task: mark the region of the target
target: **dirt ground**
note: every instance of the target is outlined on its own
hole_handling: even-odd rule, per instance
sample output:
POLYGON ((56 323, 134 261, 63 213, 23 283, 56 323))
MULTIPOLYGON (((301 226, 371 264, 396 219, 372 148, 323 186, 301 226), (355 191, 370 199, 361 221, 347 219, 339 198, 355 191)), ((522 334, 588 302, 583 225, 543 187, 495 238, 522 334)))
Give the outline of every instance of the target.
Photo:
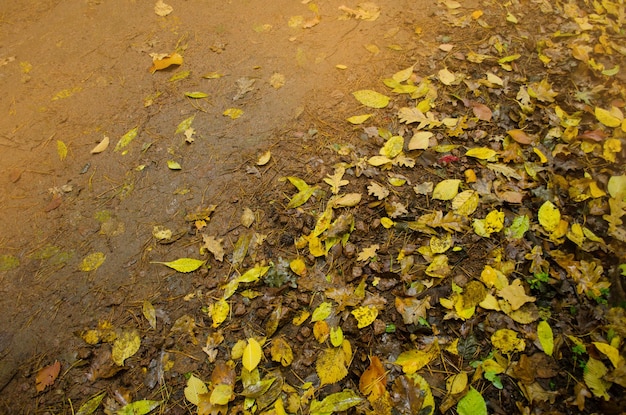
MULTIPOLYGON (((0 413, 71 414, 90 397, 106 390, 106 413, 141 399, 164 400, 161 413, 196 413, 182 392, 191 373, 208 378, 214 366, 201 348, 214 332, 205 307, 220 295, 218 288, 233 274, 267 261, 279 268, 296 255, 292 242, 315 227, 315 213, 323 211, 322 205, 306 211, 286 208, 293 188, 280 178, 295 175, 310 183, 321 183, 341 158, 330 150, 336 142, 365 143, 363 128, 346 123, 344 119, 360 111, 350 92, 380 85, 381 80, 414 63, 424 73, 456 64, 439 46, 455 41, 478 46, 484 35, 463 27, 451 28, 441 14, 442 5, 434 1, 377 0, 381 15, 372 22, 346 15, 339 6, 357 7, 337 0, 317 0, 318 14, 307 2, 290 0, 251 0, 231 1, 170 0, 173 11, 164 17, 155 14, 155 2, 140 0, 25 0, 0 6, 0 150, 0 230, 0 409, 0 413), (135 328, 142 334, 142 349, 128 360, 123 370, 110 363, 110 346, 104 342, 95 346, 85 341, 85 331, 102 327, 104 321, 117 328, 135 328), (199 251, 201 226, 188 216, 215 205, 204 231, 224 240, 225 262, 199 251), (254 235, 265 235, 266 242, 248 250, 240 264, 233 264, 232 253, 249 230, 240 221, 246 207, 254 212, 254 235), (156 262, 184 258, 205 258, 210 266, 191 273, 178 273, 156 262), (62 362, 58 381, 41 392, 35 389, 36 372, 56 361, 62 362), (172 54, 176 51, 184 58, 184 63, 151 73, 152 54, 172 54), (80 270, 85 256, 101 252, 107 259, 93 271, 80 270), (135 127, 138 135, 125 149, 114 151, 118 139, 135 127), (152 330, 144 315, 146 301, 154 306, 158 326, 152 330), (176 131, 182 121, 194 116, 191 140, 176 131), (108 149, 96 155, 90 152, 106 135, 112 141, 108 149), (171 230, 174 236, 163 242, 153 235, 157 226, 171 230), (234 120, 222 113, 231 107, 244 112, 234 120), (259 156, 270 149, 271 159, 268 164, 257 163, 259 156), (157 371, 168 352, 173 367, 157 371), (206 92, 206 98, 193 99, 185 92, 206 92), (67 157, 60 157, 59 141, 66 147, 67 157), (303 16, 303 23, 293 25, 293 16, 303 16), (276 85, 276 74, 284 76, 284 84, 276 85), (190 74, 176 81, 171 78, 186 71, 190 74), (178 162, 180 170, 167 167, 170 161, 178 162)), ((232 297, 230 322, 222 331, 226 356, 237 341, 260 335, 276 307, 285 310, 281 321, 291 320, 300 307, 320 304, 315 292, 324 290, 312 277, 299 281, 297 290, 284 278, 255 298, 232 297)), ((434 336, 418 327, 392 337, 383 327, 360 333, 354 324, 343 331, 359 341, 352 375, 356 390, 370 351, 386 357, 417 336, 434 336)), ((309 332, 281 322, 280 335, 293 340, 297 358, 285 378, 285 384, 316 382, 309 332)), ((351 242, 374 242, 384 231, 371 225, 379 218, 376 204, 370 204, 356 220, 357 235, 351 242)), ((467 272, 480 272, 482 261, 497 244, 481 243, 453 260, 467 272)), ((525 399, 513 382, 498 393, 510 394, 510 399, 491 399, 490 413, 514 413, 525 399)), ((488 18, 507 15, 499 2, 462 2, 465 12, 480 8, 488 18)), ((335 265, 357 282, 363 269, 349 269, 345 250, 335 254, 335 265)), ((396 286, 389 268, 366 269, 390 288, 396 286)), ((441 176, 427 160, 414 180, 441 176)), ((381 116, 380 125, 390 129, 400 128, 395 120, 381 116)), ((430 383, 444 385, 442 373, 431 373, 430 383)), ((511 2, 517 9, 530 11, 528 2, 511 2)), ((384 250, 410 236, 397 236, 384 250)), ((453 326, 462 333, 474 330, 467 326, 453 326)), ((570 323, 582 324, 584 312, 570 323)), ((319 398, 336 391, 331 385, 319 398)), ((607 256, 613 267, 620 260, 607 256)), ((436 297, 450 294, 443 288, 436 297)), ((508 323, 489 321, 488 326, 508 323)), ((454 172, 461 178, 463 166, 454 172)))

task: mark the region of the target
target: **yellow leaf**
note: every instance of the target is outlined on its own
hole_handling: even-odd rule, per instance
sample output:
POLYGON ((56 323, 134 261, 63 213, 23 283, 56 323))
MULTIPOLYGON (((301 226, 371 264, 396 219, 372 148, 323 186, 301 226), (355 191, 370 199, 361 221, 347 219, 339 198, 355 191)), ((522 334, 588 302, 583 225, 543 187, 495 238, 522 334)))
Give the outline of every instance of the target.
POLYGON ((376 319, 378 315, 378 309, 373 306, 364 306, 354 309, 351 313, 356 319, 358 323, 357 327, 360 329, 368 326, 373 323, 376 319))
POLYGON ((209 314, 213 320, 212 327, 217 328, 221 323, 225 321, 228 316, 230 312, 230 307, 227 301, 223 298, 209 306, 209 314))
POLYGON ((242 363, 245 369, 249 371, 253 370, 257 367, 261 360, 263 354, 262 349, 259 343, 253 338, 249 338, 246 346, 243 352, 242 359, 242 363))
POLYGON ((180 258, 174 261, 166 262, 159 262, 155 261, 150 263, 158 264, 162 264, 167 266, 179 272, 188 273, 196 270, 206 263, 206 261, 189 258, 180 258))
POLYGON ((468 382, 468 376, 466 372, 461 372, 452 376, 446 380, 446 389, 449 394, 457 394, 463 392, 467 386, 468 382))
POLYGON ((371 245, 368 247, 363 249, 359 254, 357 258, 357 261, 367 261, 375 257, 376 257, 376 251, 381 247, 377 244, 373 244, 375 245, 371 245))
POLYGON ((398 82, 403 82, 409 79, 413 73, 414 67, 416 65, 414 65, 407 68, 397 72, 393 75, 392 76, 393 79, 398 82))
POLYGON ((236 108, 227 108, 223 113, 224 116, 227 116, 234 120, 235 119, 239 118, 244 112, 242 109, 236 108))
POLYGON ((422 150, 427 149, 429 145, 430 139, 434 134, 428 131, 416 131, 408 144, 408 150, 422 150))
POLYGON ((594 346, 602 353, 607 356, 615 368, 619 367, 623 362, 624 359, 620 356, 620 352, 617 348, 610 345, 610 344, 599 342, 593 342, 594 346))
POLYGON ((322 302, 314 311, 312 315, 311 322, 315 322, 319 321, 324 320, 330 316, 332 311, 332 304, 329 302, 322 302))
POLYGON ((352 116, 346 119, 350 123, 355 125, 359 125, 363 123, 373 116, 373 114, 365 114, 361 115, 358 115, 352 116))
POLYGON ((477 192, 473 190, 466 190, 456 195, 452 201, 452 208, 456 214, 467 217, 471 215, 477 209, 479 202, 479 196, 477 192))
POLYGON ((262 276, 266 274, 270 267, 268 266, 262 266, 258 265, 250 269, 236 279, 239 282, 249 283, 258 281, 262 276))
POLYGON ((426 275, 437 278, 444 278, 451 273, 451 269, 448 264, 448 258, 445 254, 440 254, 435 256, 425 271, 426 275))
POLYGON ((603 397, 607 402, 610 398, 608 393, 608 389, 611 385, 611 383, 603 379, 608 372, 608 370, 604 364, 600 361, 590 357, 585 366, 583 376, 585 383, 596 397, 603 397))
POLYGON ((436 236, 432 236, 430 242, 430 248, 432 253, 439 254, 444 253, 452 247, 452 237, 450 233, 446 233, 442 238, 436 236))
POLYGON ((110 141, 109 137, 105 136, 104 136, 102 141, 91 150, 91 154, 97 154, 102 152, 106 150, 108 147, 110 141))
POLYGON ((439 355, 439 347, 435 344, 425 351, 416 349, 403 352, 399 355, 394 364, 400 365, 402 368, 404 373, 409 374, 413 374, 422 368, 427 365, 439 355))
POLYGON ((172 65, 182 65, 183 61, 183 57, 177 53, 173 53, 168 55, 156 54, 152 55, 153 59, 153 64, 149 71, 152 73, 164 69, 172 65))
POLYGON ((320 344, 325 342, 328 338, 330 333, 330 328, 327 322, 323 320, 319 321, 316 321, 313 327, 313 333, 315 338, 320 344))
POLYGON ((138 127, 135 127, 123 135, 115 146, 114 151, 117 152, 121 150, 130 144, 136 137, 138 133, 138 127))
POLYGON ((599 107, 595 107, 594 113, 598 121, 604 125, 613 128, 621 126, 622 121, 617 117, 609 111, 599 107))
POLYGON ((296 326, 300 326, 302 324, 308 319, 311 314, 306 310, 303 310, 292 319, 292 323, 296 326))
POLYGON ((542 226, 547 232, 554 232, 558 227, 560 223, 561 219, 561 215, 559 210, 551 201, 545 201, 539 209, 538 214, 538 218, 539 222, 542 226))
POLYGON ((546 321, 542 320, 542 321, 538 323, 537 330, 537 335, 541 345, 544 351, 548 356, 552 356, 554 345, 554 341, 552 328, 550 326, 546 321))
POLYGON ((511 310, 518 310, 524 304, 528 302, 533 302, 537 299, 531 296, 527 296, 523 287, 520 280, 516 279, 509 285, 505 287, 498 291, 498 295, 508 301, 511 307, 511 310))
POLYGON ((141 343, 140 337, 136 331, 125 331, 116 339, 113 345, 111 355, 112 360, 119 366, 123 366, 126 359, 134 355, 139 350, 141 343))
POLYGON ((438 183, 435 187, 433 191, 432 198, 440 200, 450 200, 454 198, 458 193, 458 188, 462 180, 454 179, 447 179, 438 183))
POLYGON ((438 78, 441 83, 445 85, 451 85, 456 79, 456 78, 455 74, 450 71, 449 71, 446 67, 438 72, 438 78))
POLYGON ((278 337, 272 341, 270 352, 273 361, 281 363, 281 365, 285 367, 290 365, 293 360, 293 352, 288 342, 282 337, 278 337))
POLYGON ((66 145, 63 141, 59 140, 57 140, 57 152, 60 160, 63 161, 66 159, 68 153, 68 149, 66 145))
POLYGON ((80 265, 79 269, 82 271, 87 272, 93 271, 99 268, 102 264, 105 261, 106 257, 103 253, 99 252, 94 253, 90 254, 84 258, 80 265))
POLYGON ((404 138, 401 136, 393 136, 388 139, 383 147, 379 151, 380 155, 387 157, 388 159, 392 159, 402 152, 404 144, 404 138))
POLYGON ((171 170, 181 170, 182 168, 182 166, 176 161, 172 160, 168 160, 167 163, 168 168, 171 170))
POLYGON ((350 193, 337 197, 333 199, 333 205, 336 207, 351 207, 355 206, 360 203, 362 196, 360 193, 350 193))
POLYGON ((184 132, 191 128, 191 125, 195 117, 195 115, 194 115, 187 118, 179 123, 175 132, 175 134, 183 133, 184 132))
POLYGON ((395 224, 395 222, 391 219, 387 217, 384 217, 380 219, 382 226, 388 229, 394 226, 395 224))
POLYGON ((375 108, 384 108, 388 105, 390 100, 389 97, 372 90, 361 90, 353 92, 353 96, 362 104, 368 107, 375 108))
POLYGON ((260 166, 266 165, 270 160, 271 158, 271 151, 269 150, 267 151, 261 155, 259 157, 256 164, 260 166))
POLYGON ((343 348, 329 348, 322 351, 318 357, 316 363, 316 371, 320 380, 320 386, 322 386, 340 381, 348 374, 348 370, 346 366, 347 360, 343 348))
POLYGON ((274 72, 270 78, 270 85, 275 89, 279 89, 285 85, 286 79, 284 74, 274 72))
POLYGON ((392 162, 392 160, 385 156, 374 156, 368 159, 368 163, 372 165, 373 166, 378 167, 392 162))
POLYGON ((229 384, 222 383, 215 385, 212 391, 210 396, 209 401, 212 405, 227 405, 233 397, 233 385, 229 384))
POLYGON ((295 259, 290 262, 290 268, 296 275, 301 276, 301 277, 306 275, 307 271, 306 265, 303 259, 299 257, 295 259))
POLYGON ((338 326, 336 327, 332 327, 330 330, 330 340, 332 345, 336 347, 338 347, 342 345, 344 340, 342 328, 338 326))
POLYGON ((504 353, 509 354, 515 352, 521 352, 525 350, 526 344, 524 340, 517 337, 518 333, 512 330, 508 329, 500 329, 495 332, 491 337, 491 341, 494 347, 495 347, 504 353))
POLYGON ((473 148, 468 150, 465 154, 467 156, 476 158, 482 160, 487 160, 491 159, 498 154, 497 153, 497 152, 492 149, 484 147, 481 147, 477 148, 473 148))
POLYGON ((156 329, 156 311, 154 307, 150 301, 146 300, 144 300, 142 307, 142 312, 144 316, 148 321, 152 329, 156 329))
POLYGON ((200 395, 208 394, 208 389, 206 385, 203 381, 196 377, 192 374, 187 381, 186 387, 184 389, 184 393, 185 397, 188 401, 196 406, 200 404, 200 395))

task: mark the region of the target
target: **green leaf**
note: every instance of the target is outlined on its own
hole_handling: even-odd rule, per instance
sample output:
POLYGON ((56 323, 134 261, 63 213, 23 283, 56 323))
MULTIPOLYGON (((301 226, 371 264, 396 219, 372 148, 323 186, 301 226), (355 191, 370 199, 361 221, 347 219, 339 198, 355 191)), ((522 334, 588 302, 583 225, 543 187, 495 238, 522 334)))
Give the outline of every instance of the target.
POLYGON ((530 222, 529 217, 525 215, 515 217, 510 227, 506 228, 505 235, 506 233, 507 238, 519 239, 523 238, 524 234, 528 231, 530 226, 530 222))
POLYGON ((138 127, 135 127, 122 136, 116 145, 114 151, 117 152, 121 150, 130 144, 136 137, 138 133, 138 127))
POLYGON ((19 259, 11 255, 0 255, 0 271, 8 271, 12 269, 17 268, 20 264, 20 263, 19 259))
POLYGON ((357 393, 349 389, 344 390, 344 391, 332 394, 323 399, 321 402, 316 400, 312 401, 310 407, 310 415, 316 415, 329 414, 333 412, 339 412, 348 410, 348 409, 360 404, 364 400, 357 393))
POLYGON ((313 312, 311 319, 311 322, 314 322, 324 320, 328 317, 329 317, 332 311, 332 304, 329 302, 322 302, 313 312))
POLYGON ((188 273, 196 270, 206 263, 206 260, 201 260, 190 258, 180 258, 170 262, 161 262, 155 261, 150 263, 152 263, 165 265, 179 272, 188 273))
POLYGON ((80 407, 76 413, 76 415, 91 415, 99 406, 101 402, 106 395, 106 392, 101 392, 101 393, 91 398, 80 406, 80 407))
POLYGON ((168 160, 167 163, 167 165, 170 170, 181 170, 182 168, 182 166, 176 161, 172 160, 168 160))
POLYGON ((307 202, 308 200, 319 187, 315 186, 299 192, 293 196, 287 205, 287 208, 295 208, 300 206, 307 202))
POLYGON ((125 405, 124 407, 117 411, 117 415, 143 415, 147 414, 153 410, 161 405, 162 401, 142 400, 125 405))
POLYGON ((457 411, 459 415, 487 415, 487 408, 485 400, 482 396, 477 390, 472 387, 471 386, 469 391, 458 403, 457 407, 457 411))
POLYGON ((541 345, 544 351, 548 356, 552 356, 554 345, 553 332, 551 326, 547 322, 542 320, 542 321, 538 323, 537 331, 537 335, 541 345))

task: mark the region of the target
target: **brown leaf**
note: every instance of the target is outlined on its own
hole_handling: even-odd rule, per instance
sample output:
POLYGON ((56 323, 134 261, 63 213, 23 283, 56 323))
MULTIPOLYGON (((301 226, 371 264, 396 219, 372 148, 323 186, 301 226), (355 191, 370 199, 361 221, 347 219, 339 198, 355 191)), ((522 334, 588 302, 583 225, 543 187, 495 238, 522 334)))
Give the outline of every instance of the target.
POLYGON ((214 385, 221 384, 234 385, 236 378, 236 374, 233 368, 226 363, 221 361, 216 363, 216 365, 211 375, 211 381, 214 385))
POLYGON ((44 207, 44 212, 49 212, 57 208, 61 205, 62 199, 60 196, 53 196, 53 197, 49 203, 44 207))
POLYGON ((36 391, 39 392, 43 391, 47 386, 51 386, 54 382, 58 376, 61 368, 61 365, 59 361, 55 361, 55 363, 51 365, 45 367, 39 370, 37 374, 35 379, 36 385, 36 391))
POLYGON ((506 132, 517 142, 521 144, 531 144, 533 141, 532 137, 528 136, 523 130, 515 129, 514 130, 510 130, 506 132))
POLYGON ((481 103, 475 102, 471 102, 470 104, 472 108, 474 114, 479 120, 486 121, 491 121, 492 117, 492 112, 490 108, 485 105, 481 103))

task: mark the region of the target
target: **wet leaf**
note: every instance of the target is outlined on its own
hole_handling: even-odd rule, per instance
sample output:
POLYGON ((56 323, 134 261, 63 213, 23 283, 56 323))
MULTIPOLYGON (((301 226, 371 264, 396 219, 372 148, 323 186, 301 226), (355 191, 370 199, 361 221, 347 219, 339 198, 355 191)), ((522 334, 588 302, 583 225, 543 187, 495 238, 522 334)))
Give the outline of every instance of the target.
POLYGON ((247 341, 247 344, 243 352, 242 361, 243 366, 246 370, 251 371, 257 367, 260 362, 263 355, 262 349, 259 343, 253 338, 249 338, 247 341))
POLYGON ((359 380, 359 389, 361 393, 367 397, 370 402, 374 401, 386 393, 386 385, 387 381, 386 372, 380 360, 377 356, 370 356, 370 364, 366 370, 364 371, 359 380))
POLYGON ((494 347, 506 354, 510 354, 514 352, 523 352, 526 346, 525 340, 518 338, 518 333, 512 330, 508 329, 498 329, 491 337, 491 341, 494 347))
POLYGON ((368 107, 375 108, 384 108, 388 105, 390 100, 389 97, 372 90, 361 90, 353 92, 353 96, 362 104, 368 107))
POLYGON ((52 386, 60 373, 61 365, 59 361, 55 361, 55 363, 51 365, 45 367, 39 370, 35 378, 36 387, 36 391, 39 392, 43 391, 47 386, 52 386))
POLYGON ((110 141, 109 137, 105 136, 104 136, 101 142, 97 145, 91 150, 91 154, 96 154, 104 152, 108 147, 110 141))
POLYGON ((141 345, 141 340, 138 333, 134 331, 128 331, 122 332, 114 342, 111 356, 113 361, 119 366, 124 366, 124 361, 135 354, 139 349, 141 345))
POLYGON ((538 214, 538 218, 539 222, 546 231, 551 233, 555 231, 559 225, 561 220, 561 215, 559 210, 551 201, 545 201, 539 209, 538 214))
POLYGON ((429 349, 425 350, 412 349, 401 353, 394 363, 401 366, 404 373, 409 374, 413 374, 422 368, 427 365, 439 355, 439 348, 435 345, 431 345, 429 349))
POLYGON ((80 271, 88 272, 93 271, 99 268, 104 262, 106 258, 105 254, 100 252, 97 252, 90 254, 83 259, 79 267, 80 271))
POLYGON ((319 321, 324 320, 330 316, 332 312, 332 303, 328 302, 322 302, 313 312, 311 319, 311 322, 315 322, 319 321))
POLYGON ((454 179, 447 179, 438 183, 435 187, 433 191, 432 198, 440 200, 451 200, 457 195, 459 186, 462 180, 454 179))
POLYGON ((57 140, 57 152, 60 160, 63 161, 67 158, 68 150, 68 149, 66 145, 63 141, 59 140, 57 140))
POLYGON ((272 340, 272 345, 270 349, 271 356, 273 361, 281 363, 282 366, 285 367, 289 366, 292 362, 294 357, 291 347, 287 341, 281 337, 272 340))
POLYGON ((347 361, 344 350, 341 348, 329 348, 321 351, 316 362, 316 371, 320 380, 321 386, 335 383, 343 379, 348 374, 348 370, 346 366, 347 361))
POLYGON ((542 321, 538 323, 537 330, 537 336, 545 354, 549 356, 552 356, 554 345, 554 341, 552 328, 550 326, 546 321, 542 320, 542 321))
POLYGON ((150 325, 150 327, 154 330, 156 330, 156 311, 154 307, 150 301, 146 300, 145 299, 142 305, 142 312, 144 316, 148 321, 150 325))
POLYGON ((116 412, 117 415, 144 415, 149 413, 161 405, 163 401, 141 400, 127 404, 116 412))
POLYGON ((470 390, 468 392, 459 402, 457 406, 457 411, 459 415, 488 415, 487 406, 485 401, 483 397, 477 390, 470 386, 470 390))
POLYGON ((166 262, 162 262, 156 261, 150 262, 156 264, 162 264, 167 266, 179 272, 188 273, 196 270, 206 263, 207 261, 190 258, 180 258, 174 261, 166 262))
POLYGON ((219 327, 219 325, 225 321, 228 316, 230 312, 230 307, 227 301, 223 298, 213 303, 209 307, 209 314, 213 320, 212 327, 215 328, 219 327))
POLYGON ((301 277, 306 275, 307 274, 307 270, 306 265, 303 259, 299 257, 290 262, 290 268, 296 275, 301 276, 301 277))
POLYGON ((91 398, 81 405, 75 415, 90 415, 95 412, 100 405, 103 399, 106 395, 106 392, 103 392, 91 398))
POLYGON ((138 127, 135 127, 123 135, 115 146, 114 151, 117 152, 125 148, 126 147, 137 137, 138 133, 138 127))
POLYGON ((322 401, 312 400, 310 407, 310 415, 327 415, 332 413, 345 411, 360 404, 363 400, 359 395, 350 389, 343 390, 345 391, 332 394, 326 397, 322 401))
POLYGON ((267 273, 270 267, 266 266, 256 265, 258 266, 253 267, 237 278, 237 282, 249 283, 258 281, 259 279, 267 273))
POLYGON ((351 313, 356 319, 358 324, 357 327, 360 329, 368 326, 373 323, 376 319, 378 315, 378 309, 374 306, 362 306, 353 310, 351 313))

